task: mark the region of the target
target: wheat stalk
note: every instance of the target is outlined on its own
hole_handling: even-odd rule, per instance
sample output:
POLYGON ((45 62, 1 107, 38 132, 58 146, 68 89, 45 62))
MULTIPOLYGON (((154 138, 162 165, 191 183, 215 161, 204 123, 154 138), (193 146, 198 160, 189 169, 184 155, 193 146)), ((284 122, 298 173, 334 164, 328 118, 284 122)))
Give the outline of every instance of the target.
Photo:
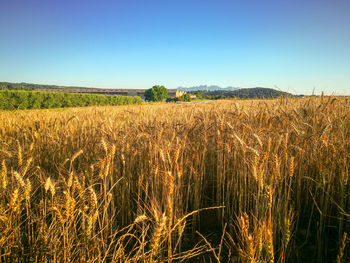
POLYGON ((5 190, 7 186, 7 169, 6 165, 5 160, 2 161, 2 165, 1 176, 2 188, 5 190))

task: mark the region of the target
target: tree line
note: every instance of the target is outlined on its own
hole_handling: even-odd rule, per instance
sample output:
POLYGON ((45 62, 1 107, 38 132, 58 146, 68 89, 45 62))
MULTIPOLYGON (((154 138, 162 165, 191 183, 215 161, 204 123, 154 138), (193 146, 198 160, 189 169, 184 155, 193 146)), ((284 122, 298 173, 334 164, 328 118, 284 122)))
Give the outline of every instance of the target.
POLYGON ((143 101, 141 98, 136 96, 132 97, 131 96, 109 95, 84 94, 74 93, 52 92, 41 92, 17 90, 0 90, 0 109, 4 110, 25 109, 46 109, 51 108, 74 107, 93 106, 102 105, 100 106, 109 105, 115 106, 116 105, 139 104, 143 101))
POLYGON ((190 93, 195 94, 197 98, 202 99, 211 99, 215 100, 215 99, 238 98, 244 99, 253 98, 269 98, 286 97, 290 97, 293 95, 292 94, 273 89, 267 88, 243 88, 245 89, 240 89, 232 91, 226 90, 204 91, 195 91, 190 93))

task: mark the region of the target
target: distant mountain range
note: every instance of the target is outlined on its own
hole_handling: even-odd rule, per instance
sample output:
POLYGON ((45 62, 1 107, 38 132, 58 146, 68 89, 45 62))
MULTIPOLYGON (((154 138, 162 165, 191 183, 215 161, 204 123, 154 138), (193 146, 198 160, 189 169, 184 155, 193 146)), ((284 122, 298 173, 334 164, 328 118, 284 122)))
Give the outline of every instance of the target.
POLYGON ((238 89, 240 88, 234 87, 229 86, 225 88, 220 87, 216 85, 209 85, 211 86, 205 85, 199 85, 201 86, 185 87, 178 87, 178 90, 186 91, 187 92, 196 91, 200 90, 201 91, 215 91, 219 90, 224 91, 233 91, 238 89))

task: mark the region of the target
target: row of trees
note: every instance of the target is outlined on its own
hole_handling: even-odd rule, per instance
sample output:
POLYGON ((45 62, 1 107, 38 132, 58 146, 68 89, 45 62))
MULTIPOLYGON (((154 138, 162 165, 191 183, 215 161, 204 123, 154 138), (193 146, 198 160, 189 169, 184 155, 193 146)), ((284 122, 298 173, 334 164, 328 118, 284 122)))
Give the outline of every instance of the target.
MULTIPOLYGON (((268 98, 287 97, 291 97, 292 94, 273 89, 265 88, 248 88, 250 89, 227 90, 203 91, 199 90, 190 93, 194 95, 199 99, 206 99, 213 100, 231 98, 239 98, 243 99, 254 98, 268 98)), ((187 93, 178 98, 174 98, 168 97, 167 90, 164 86, 160 86, 156 85, 150 89, 145 92, 145 99, 148 101, 162 101, 166 99, 167 102, 186 101, 191 101, 191 95, 187 93)))
MULTIPOLYGON (((135 97, 115 95, 86 94, 63 92, 47 92, 27 91, 31 89, 20 85, 12 86, 10 85, 6 85, 0 86, 4 89, 0 91, 0 110, 27 109, 38 109, 68 107, 77 107, 97 105, 117 105, 136 104, 140 104, 142 101, 140 97, 135 97), (21 88, 25 88, 28 90, 21 90, 21 88)), ((192 100, 190 94, 185 94, 178 98, 172 98, 168 97, 167 89, 163 86, 156 85, 145 91, 145 99, 148 101, 157 102, 166 100, 168 102, 184 101, 188 102, 192 100)))
POLYGON ((248 98, 269 98, 286 97, 290 97, 293 95, 292 94, 273 89, 267 88, 248 88, 244 89, 240 89, 231 91, 229 90, 201 91, 199 89, 198 91, 192 92, 197 98, 202 99, 211 99, 215 100, 216 99, 235 98, 239 98, 243 99, 248 98))
MULTIPOLYGON (((267 98, 288 97, 292 96, 291 94, 284 92, 272 89, 266 88, 251 88, 249 89, 241 89, 232 91, 224 90, 207 91, 203 91, 197 90, 199 91, 190 92, 194 95, 199 99, 206 99, 213 100, 231 98, 267 98)), ((162 101, 166 99, 167 102, 186 101, 191 101, 191 95, 187 93, 178 98, 171 98, 167 96, 167 90, 164 86, 160 86, 156 85, 150 89, 145 92, 145 99, 148 101, 162 101)))
POLYGON ((20 91, 14 91, 7 90, 3 91, 0 91, 0 109, 6 110, 21 109, 41 109, 67 107, 77 107, 99 105, 119 105, 136 104, 140 104, 142 101, 140 97, 136 97, 113 95, 78 94, 76 93, 50 92, 42 92, 20 91))

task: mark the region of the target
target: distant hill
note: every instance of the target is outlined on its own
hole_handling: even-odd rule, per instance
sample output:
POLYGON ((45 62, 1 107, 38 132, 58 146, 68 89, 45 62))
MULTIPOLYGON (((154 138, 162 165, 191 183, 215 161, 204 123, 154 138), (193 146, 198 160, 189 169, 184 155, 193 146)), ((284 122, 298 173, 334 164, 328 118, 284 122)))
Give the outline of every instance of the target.
POLYGON ((0 90, 28 90, 26 91, 34 90, 34 88, 30 87, 29 84, 25 83, 14 83, 4 82, 0 82, 0 90))
POLYGON ((69 90, 88 89, 88 88, 83 87, 63 86, 54 85, 42 84, 25 83, 25 82, 18 83, 4 82, 0 82, 0 89, 17 90, 36 90, 40 91, 44 90, 57 91, 62 91, 64 90, 69 92, 69 90))
POLYGON ((223 90, 219 90, 203 92, 202 93, 203 96, 207 96, 209 98, 211 97, 215 99, 215 98, 219 99, 220 98, 235 98, 233 97, 242 98, 272 98, 283 97, 292 97, 293 95, 289 93, 268 88, 255 87, 257 88, 247 88, 239 89, 231 91, 223 90))
POLYGON ((178 87, 178 90, 187 91, 185 92, 198 91, 218 91, 216 90, 225 91, 231 91, 236 90, 239 88, 228 86, 230 87, 223 88, 216 85, 209 85, 211 86, 205 85, 199 85, 201 86, 185 87, 178 87))

